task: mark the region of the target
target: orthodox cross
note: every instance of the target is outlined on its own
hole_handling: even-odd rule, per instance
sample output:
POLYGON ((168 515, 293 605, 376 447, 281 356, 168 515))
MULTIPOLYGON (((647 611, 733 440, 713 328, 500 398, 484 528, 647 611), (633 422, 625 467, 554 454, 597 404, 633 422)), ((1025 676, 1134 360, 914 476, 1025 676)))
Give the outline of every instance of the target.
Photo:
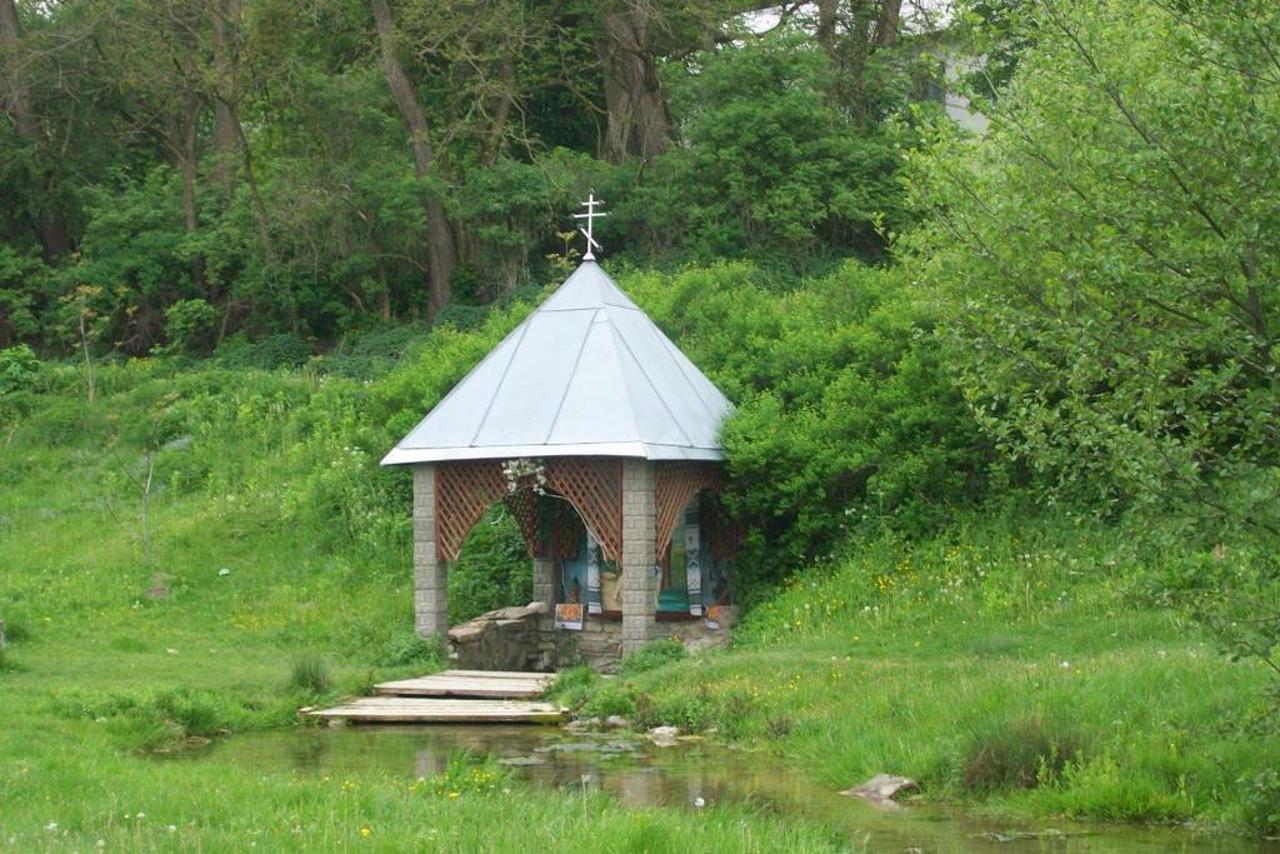
POLYGON ((593 189, 589 194, 588 200, 580 204, 587 208, 587 212, 573 215, 575 219, 587 219, 587 225, 585 229, 579 226, 578 230, 585 236, 587 243, 583 260, 595 260, 594 250, 603 248, 593 239, 593 224, 594 218, 608 216, 607 212, 594 210, 596 206, 604 204, 603 200, 595 200, 593 189))

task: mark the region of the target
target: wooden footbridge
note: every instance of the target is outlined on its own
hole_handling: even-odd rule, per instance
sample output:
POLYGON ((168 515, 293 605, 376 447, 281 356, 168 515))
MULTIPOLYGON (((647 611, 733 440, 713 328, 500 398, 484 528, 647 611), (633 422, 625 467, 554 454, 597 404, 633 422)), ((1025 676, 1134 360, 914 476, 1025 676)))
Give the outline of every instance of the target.
POLYGON ((564 709, 539 699, 554 679, 554 674, 496 671, 452 670, 433 675, 382 683, 375 686, 375 695, 355 699, 341 705, 321 710, 303 709, 303 715, 331 720, 370 723, 558 723, 564 719, 564 709))

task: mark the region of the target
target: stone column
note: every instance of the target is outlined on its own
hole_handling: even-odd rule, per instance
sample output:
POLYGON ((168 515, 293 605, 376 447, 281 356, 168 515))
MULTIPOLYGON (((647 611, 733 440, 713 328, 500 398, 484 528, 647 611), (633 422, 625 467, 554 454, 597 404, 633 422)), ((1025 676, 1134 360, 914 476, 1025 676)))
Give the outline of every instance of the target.
POLYGON ((534 602, 546 603, 548 614, 554 610, 554 565, 552 559, 542 558, 532 558, 532 598, 534 602))
POLYGON ((415 630, 419 637, 430 639, 433 635, 442 641, 448 629, 446 570, 445 563, 438 558, 436 532, 436 466, 427 464, 414 466, 414 509, 413 518, 414 540, 414 596, 415 630))
POLYGON ((641 459, 623 460, 622 507, 623 520, 622 569, 623 654, 635 652, 655 635, 657 598, 657 579, 654 572, 656 525, 655 473, 653 462, 641 459))

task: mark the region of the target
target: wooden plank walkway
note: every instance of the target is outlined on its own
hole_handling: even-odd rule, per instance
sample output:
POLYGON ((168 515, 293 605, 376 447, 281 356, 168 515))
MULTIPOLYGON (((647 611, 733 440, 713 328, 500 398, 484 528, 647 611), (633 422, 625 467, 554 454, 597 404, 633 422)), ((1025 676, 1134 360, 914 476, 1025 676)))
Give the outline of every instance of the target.
POLYGON ((431 723, 501 722, 554 723, 563 720, 564 710, 552 704, 533 701, 551 685, 555 674, 489 671, 452 670, 424 677, 382 683, 374 687, 378 696, 358 698, 332 708, 320 710, 303 710, 310 717, 363 722, 408 722, 431 723))
POLYGON ((386 696, 425 697, 457 697, 491 699, 531 699, 539 697, 550 685, 554 677, 547 674, 536 674, 472 671, 447 671, 436 675, 382 683, 375 686, 376 694, 386 696))
POLYGON ((405 723, 560 723, 565 712, 557 706, 542 702, 473 699, 457 700, 429 698, 395 697, 378 696, 359 698, 345 704, 328 709, 309 712, 309 716, 360 722, 405 723))

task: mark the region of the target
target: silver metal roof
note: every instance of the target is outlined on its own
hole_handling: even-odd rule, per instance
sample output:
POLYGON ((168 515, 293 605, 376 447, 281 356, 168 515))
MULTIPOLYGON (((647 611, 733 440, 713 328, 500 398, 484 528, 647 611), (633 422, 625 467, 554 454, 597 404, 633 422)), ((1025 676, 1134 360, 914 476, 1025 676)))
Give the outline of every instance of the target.
POLYGON ((723 456, 718 439, 719 425, 733 407, 723 395, 593 261, 584 261, 556 292, 467 374, 429 414, 382 460, 383 466, 452 460, 560 456, 618 456, 665 460, 721 460, 723 456))

